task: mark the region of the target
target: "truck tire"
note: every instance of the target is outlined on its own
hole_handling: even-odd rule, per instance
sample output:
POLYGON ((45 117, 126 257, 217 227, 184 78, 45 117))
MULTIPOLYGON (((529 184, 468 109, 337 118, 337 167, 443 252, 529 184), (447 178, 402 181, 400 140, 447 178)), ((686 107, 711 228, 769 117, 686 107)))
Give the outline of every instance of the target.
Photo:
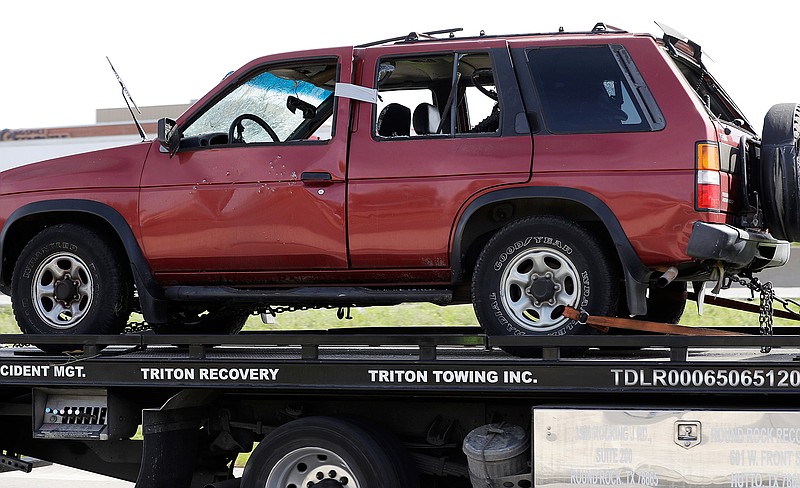
POLYGON ((800 163, 798 149, 798 141, 800 141, 800 105, 793 103, 775 104, 765 116, 762 142, 759 192, 763 202, 765 223, 773 237, 800 243, 800 163))
MULTIPOLYGON (((595 329, 556 314, 556 306, 563 305, 583 309, 591 314, 602 315, 615 315, 619 298, 619 268, 607 248, 585 228, 565 218, 553 216, 534 216, 512 222, 494 235, 485 246, 477 262, 472 284, 473 305, 480 324, 488 335, 513 336, 545 335, 554 336, 594 333, 595 329)), ((509 347, 504 349, 516 355, 530 355, 538 352, 524 348, 509 347)))
MULTIPOLYGON (((22 251, 13 271, 11 288, 14 315, 23 334, 119 334, 124 328, 133 306, 133 284, 127 261, 112 243, 103 235, 90 228, 73 224, 60 224, 46 228, 32 238, 22 251)), ((77 345, 55 344, 37 346, 50 352, 75 349, 77 345)))
POLYGON ((318 488, 419 488, 419 479, 408 452, 391 435, 362 423, 331 417, 308 417, 285 424, 266 436, 253 452, 245 467, 241 483, 241 488, 285 488, 289 487, 318 488))

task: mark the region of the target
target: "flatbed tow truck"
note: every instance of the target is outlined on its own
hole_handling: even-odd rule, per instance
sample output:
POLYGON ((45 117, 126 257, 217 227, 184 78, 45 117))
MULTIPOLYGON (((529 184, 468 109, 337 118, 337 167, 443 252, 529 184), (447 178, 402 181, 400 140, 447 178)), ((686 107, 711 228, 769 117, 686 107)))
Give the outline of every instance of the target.
MULTIPOLYGON (((753 275, 788 262, 791 242, 800 242, 799 103, 782 103, 769 109, 762 138, 705 67, 700 45, 665 25, 660 39, 598 23, 589 31, 460 37, 455 29, 409 34, 359 45, 272 54, 254 60, 227 77, 176 120, 160 119, 156 140, 149 141, 136 122, 143 142, 10 169, 0 176, 0 292, 10 295, 23 336, 1 336, 0 344, 31 344, 0 349, 0 463, 28 470, 23 454, 136 482, 137 488, 598 488, 616 485, 656 488, 784 488, 800 486, 800 329, 781 329, 780 335, 675 335, 668 324, 650 323, 631 334, 600 335, 580 325, 619 326, 624 319, 560 318, 556 306, 571 305, 605 315, 677 322, 690 281, 701 304, 706 282, 745 284, 762 297, 758 329, 771 331, 772 288, 759 286, 753 275), (437 327, 236 334, 250 314, 310 307, 393 305, 412 301, 444 304, 473 303, 481 329, 437 327), (132 311, 138 311, 155 332, 121 335, 132 311), (233 459, 252 451, 240 479, 233 476, 233 459), (161 335, 183 331, 215 335, 161 335), (80 346, 73 355, 51 353, 80 346)), ((126 103, 134 115, 130 93, 117 75, 126 103)))
POLYGON ((777 335, 692 336, 630 335, 507 338, 486 336, 476 327, 405 327, 254 333, 226 336, 132 334, 119 336, 0 336, 2 344, 80 342, 85 348, 70 355, 47 354, 29 345, 0 348, 0 402, 2 464, 24 470, 31 469, 20 454, 132 481, 140 488, 165 487, 420 487, 651 486, 790 487, 800 483, 800 328, 780 328, 777 335), (540 358, 517 358, 497 349, 510 344, 541 348, 540 358), (249 452, 258 441, 241 479, 233 478, 233 461, 240 452, 249 452))

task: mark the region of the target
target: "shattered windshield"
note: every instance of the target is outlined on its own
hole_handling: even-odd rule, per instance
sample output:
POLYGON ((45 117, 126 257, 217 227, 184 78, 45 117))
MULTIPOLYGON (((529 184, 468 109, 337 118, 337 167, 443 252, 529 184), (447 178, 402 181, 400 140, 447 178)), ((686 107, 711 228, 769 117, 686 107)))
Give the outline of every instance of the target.
POLYGON ((332 113, 332 97, 335 78, 335 66, 323 64, 274 68, 255 75, 240 85, 204 113, 182 132, 185 138, 218 133, 228 134, 232 130, 235 137, 231 143, 284 142, 291 140, 330 139, 330 117, 332 113), (269 128, 274 131, 274 135, 270 134, 269 128))

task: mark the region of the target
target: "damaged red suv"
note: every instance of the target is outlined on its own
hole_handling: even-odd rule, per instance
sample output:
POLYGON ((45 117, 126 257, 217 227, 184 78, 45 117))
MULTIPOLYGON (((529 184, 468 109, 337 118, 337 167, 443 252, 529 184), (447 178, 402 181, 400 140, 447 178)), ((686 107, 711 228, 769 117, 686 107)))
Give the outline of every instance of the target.
POLYGON ((588 332, 585 327, 556 313, 561 304, 608 316, 640 316, 675 323, 684 309, 686 282, 723 281, 786 263, 790 241, 800 241, 797 160, 800 108, 795 104, 778 104, 767 114, 762 138, 704 65, 700 46, 667 27, 661 39, 599 25, 587 32, 468 37, 415 34, 369 44, 272 55, 255 60, 230 75, 176 120, 161 120, 157 140, 27 165, 0 174, 0 286, 11 296, 16 317, 24 333, 105 334, 121 332, 134 310, 159 332, 237 333, 249 314, 299 307, 371 306, 423 301, 442 305, 472 302, 482 327, 491 335, 562 335, 588 332))

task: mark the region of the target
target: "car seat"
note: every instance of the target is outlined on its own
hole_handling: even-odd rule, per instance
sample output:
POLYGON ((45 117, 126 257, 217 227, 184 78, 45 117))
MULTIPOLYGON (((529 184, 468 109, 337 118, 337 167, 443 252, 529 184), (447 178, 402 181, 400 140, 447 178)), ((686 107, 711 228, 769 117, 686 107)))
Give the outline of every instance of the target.
POLYGON ((409 108, 397 103, 391 103, 384 107, 379 115, 377 123, 377 135, 384 137, 410 136, 411 112, 409 108))
POLYGON ((413 127, 417 135, 424 135, 437 133, 441 120, 440 114, 437 108, 433 105, 429 103, 420 103, 415 109, 413 113, 413 127))

